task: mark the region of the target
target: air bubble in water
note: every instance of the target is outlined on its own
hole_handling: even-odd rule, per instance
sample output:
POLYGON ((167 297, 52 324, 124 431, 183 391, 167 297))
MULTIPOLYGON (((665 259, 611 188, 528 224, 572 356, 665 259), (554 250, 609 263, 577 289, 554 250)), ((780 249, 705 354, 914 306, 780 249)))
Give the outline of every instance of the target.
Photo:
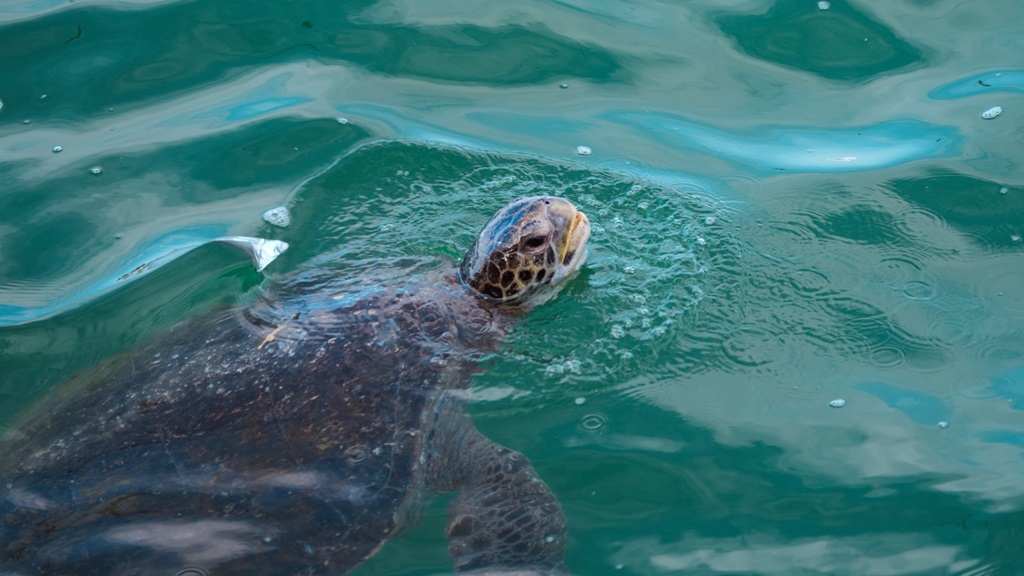
POLYGON ((574 399, 574 403, 577 405, 581 405, 585 403, 586 402, 586 398, 582 397, 578 397, 574 399))
POLYGON ((1017 243, 1017 242, 1021 242, 1022 238, 1020 235, 1014 234, 1010 236, 1011 241, 1017 243))
POLYGON ((986 119, 993 119, 999 116, 1004 110, 1000 106, 995 106, 988 109, 981 113, 981 118, 986 119))
POLYGON ((336 120, 338 123, 344 125, 349 124, 349 120, 347 118, 343 117, 338 117, 336 120))
POLYGON ((592 149, 589 147, 580 145, 575 148, 578 154, 583 156, 587 156, 592 154, 592 149))
POLYGON ((830 2, 823 0, 816 3, 819 10, 828 10, 831 6, 830 2))
POLYGON ((561 83, 559 87, 562 89, 567 89, 569 88, 569 84, 565 83, 561 83))
POLYGON ((290 225, 290 215, 286 206, 279 206, 265 211, 262 215, 263 220, 272 225, 280 227, 286 227, 290 225))
POLYGON ((1009 190, 1008 189, 1007 187, 1001 187, 999 191, 1000 194, 1007 194, 1009 190))
POLYGON ((837 398, 829 402, 830 407, 839 408, 845 406, 846 402, 845 400, 841 398, 837 398))
POLYGON ((90 172, 94 175, 98 175, 102 174, 103 170, 102 167, 98 166, 93 166, 95 167, 90 168, 90 172))
POLYGON ((52 152, 57 153, 61 152, 63 149, 63 147, 59 145, 55 145, 52 149, 52 152))
POLYGON ((545 375, 549 377, 556 376, 567 373, 579 373, 581 365, 579 361, 570 359, 562 362, 554 362, 548 365, 545 369, 545 375))
POLYGON ((947 421, 941 421, 937 423, 938 427, 944 429, 949 427, 949 422, 947 421))
POLYGON ((711 216, 705 218, 705 221, 704 221, 706 225, 712 225, 716 222, 716 218, 711 216))

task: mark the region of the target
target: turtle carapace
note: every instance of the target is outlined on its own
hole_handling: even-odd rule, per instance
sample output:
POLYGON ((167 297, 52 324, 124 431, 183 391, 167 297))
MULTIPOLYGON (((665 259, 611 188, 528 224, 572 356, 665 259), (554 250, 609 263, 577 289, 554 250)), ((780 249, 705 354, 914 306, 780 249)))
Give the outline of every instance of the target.
POLYGON ((345 574, 366 560, 390 538, 414 521, 423 504, 433 495, 453 491, 446 533, 455 569, 462 573, 558 574, 564 572, 565 519, 557 500, 523 455, 493 443, 475 429, 464 409, 465 388, 482 355, 496 351, 514 320, 553 295, 583 263, 590 227, 588 219, 567 201, 556 197, 519 198, 492 216, 460 265, 427 266, 406 276, 385 274, 353 290, 310 289, 309 270, 272 282, 247 306, 215 310, 187 320, 149 342, 60 387, 26 414, 0 444, 0 575, 176 575, 345 574))

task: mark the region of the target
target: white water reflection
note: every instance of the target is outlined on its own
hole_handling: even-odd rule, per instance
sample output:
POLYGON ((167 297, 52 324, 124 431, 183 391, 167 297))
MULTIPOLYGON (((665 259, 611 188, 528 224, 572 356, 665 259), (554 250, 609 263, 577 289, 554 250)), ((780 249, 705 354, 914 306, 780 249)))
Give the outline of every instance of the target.
POLYGON ((159 521, 130 523, 107 530, 100 538, 114 544, 142 547, 158 552, 171 552, 177 554, 183 563, 208 566, 251 555, 268 547, 269 537, 277 533, 277 529, 271 527, 243 521, 200 520, 189 522, 165 522, 159 521))
MULTIPOLYGON (((667 382, 663 385, 645 384, 639 394, 659 406, 680 413, 687 421, 713 429, 716 441, 733 446, 763 444, 785 448, 776 465, 806 478, 852 486, 884 486, 896 478, 931 478, 930 489, 959 494, 993 513, 1024 509, 1024 458, 1020 458, 1024 439, 1019 410, 1006 398, 1007 388, 990 398, 951 400, 926 393, 934 382, 897 386, 893 383, 868 383, 848 389, 843 381, 792 382, 802 390, 782 395, 780 388, 765 387, 763 377, 710 374, 691 377, 685 386, 667 382), (839 411, 827 404, 836 389, 843 390, 846 406, 839 411), (749 401, 724 402, 723 398, 745 398, 749 401), (948 428, 938 425, 948 420, 948 428)), ((803 369, 810 374, 825 374, 806 364, 803 369)), ((1011 380, 1011 375, 995 379, 996 386, 1011 380)))
POLYGON ((863 576, 896 576, 910 574, 955 574, 979 565, 983 560, 969 557, 960 547, 937 543, 931 535, 898 532, 842 537, 808 538, 792 540, 769 535, 755 534, 731 538, 701 538, 695 535, 676 542, 664 543, 651 540, 631 541, 612 557, 614 562, 631 568, 631 573, 770 574, 855 574, 863 576))
MULTIPOLYGON (((76 5, 75 0, 4 0, 0 5, 0 24, 12 23, 24 20, 30 20, 61 11, 69 11, 81 7, 85 2, 76 5)), ((91 0, 86 4, 91 7, 102 6, 119 10, 147 10, 157 6, 176 3, 181 0, 91 0)))
POLYGON ((956 153, 961 138, 954 127, 933 125, 911 120, 886 122, 872 126, 855 126, 843 128, 822 128, 807 126, 765 126, 753 129, 746 134, 730 133, 721 129, 677 116, 626 110, 607 114, 610 120, 636 127, 667 145, 698 148, 713 154, 767 170, 793 170, 801 172, 836 172, 885 168, 927 158, 934 159, 948 157, 956 153))
POLYGON ((280 241, 239 236, 216 236, 220 228, 216 226, 183 229, 157 238, 141 248, 135 255, 122 262, 115 263, 116 271, 89 284, 73 286, 55 302, 51 299, 53 295, 25 286, 3 287, 0 291, 5 303, 0 305, 0 324, 18 324, 42 319, 82 305, 111 291, 123 284, 146 275, 191 251, 208 243, 222 244, 236 248, 249 258, 254 268, 260 273, 281 254, 287 250, 288 244, 280 241), (22 290, 37 295, 35 299, 24 298, 22 290))

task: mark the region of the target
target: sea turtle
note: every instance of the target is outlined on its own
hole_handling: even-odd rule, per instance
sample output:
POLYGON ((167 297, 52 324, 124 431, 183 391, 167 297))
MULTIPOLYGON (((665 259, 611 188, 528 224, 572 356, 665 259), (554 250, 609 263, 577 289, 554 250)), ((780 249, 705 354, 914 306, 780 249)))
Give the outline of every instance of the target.
POLYGON ((432 495, 453 490, 446 533, 455 567, 461 573, 558 574, 564 571, 565 518, 556 499, 523 455, 493 443, 475 429, 463 407, 466 385, 481 355, 496 349, 509 326, 523 311, 549 299, 582 264, 591 225, 586 216, 561 197, 531 197, 514 201, 491 217, 459 266, 430 267, 411 278, 382 278, 347 291, 323 280, 326 274, 305 271, 271 284, 249 305, 203 314, 57 393, 15 428, 0 451, 0 575, 168 575, 344 574, 360 564, 417 517, 417 510, 432 495))

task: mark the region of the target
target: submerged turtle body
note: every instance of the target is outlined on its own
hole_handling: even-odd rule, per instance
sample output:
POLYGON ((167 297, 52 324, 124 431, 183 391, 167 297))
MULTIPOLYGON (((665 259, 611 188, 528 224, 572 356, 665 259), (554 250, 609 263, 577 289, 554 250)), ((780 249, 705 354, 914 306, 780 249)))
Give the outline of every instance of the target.
POLYGON ((436 268, 415 278, 384 280, 351 292, 311 291, 301 276, 283 282, 245 310, 220 310, 186 322, 141 350, 124 357, 44 404, 3 443, 0 461, 0 574, 153 575, 346 573, 372 555, 386 539, 410 524, 429 495, 457 490, 449 510, 449 549, 458 570, 560 572, 566 525, 557 501, 522 455, 494 444, 476 431, 462 407, 461 393, 481 354, 496 350, 515 315, 547 298, 581 263, 590 225, 569 203, 557 198, 528 198, 512 203, 492 218, 458 270, 436 268))

